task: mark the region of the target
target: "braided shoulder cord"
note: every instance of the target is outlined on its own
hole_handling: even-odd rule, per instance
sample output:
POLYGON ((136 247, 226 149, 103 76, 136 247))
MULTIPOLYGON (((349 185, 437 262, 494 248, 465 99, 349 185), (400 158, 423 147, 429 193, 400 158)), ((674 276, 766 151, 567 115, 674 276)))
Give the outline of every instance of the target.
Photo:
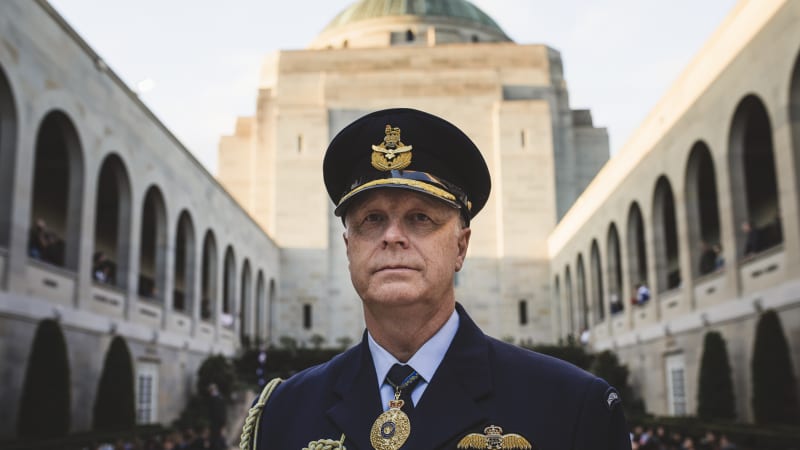
POLYGON ((279 378, 274 378, 268 383, 262 391, 256 404, 250 408, 244 424, 239 446, 241 450, 255 450, 258 427, 260 422, 261 413, 269 397, 275 389, 283 380, 279 378))
POLYGON ((343 433, 339 441, 335 441, 331 439, 324 439, 316 441, 309 442, 308 446, 301 450, 347 450, 344 446, 345 435, 343 433))

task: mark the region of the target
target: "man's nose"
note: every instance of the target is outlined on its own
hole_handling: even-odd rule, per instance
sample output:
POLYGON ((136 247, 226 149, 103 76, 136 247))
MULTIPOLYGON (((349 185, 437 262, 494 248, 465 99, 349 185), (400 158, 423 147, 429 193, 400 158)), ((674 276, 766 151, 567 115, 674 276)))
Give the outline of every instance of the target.
POLYGON ((384 246, 399 245, 403 247, 407 246, 408 242, 408 239, 405 228, 401 220, 397 219, 389 219, 383 236, 384 246))

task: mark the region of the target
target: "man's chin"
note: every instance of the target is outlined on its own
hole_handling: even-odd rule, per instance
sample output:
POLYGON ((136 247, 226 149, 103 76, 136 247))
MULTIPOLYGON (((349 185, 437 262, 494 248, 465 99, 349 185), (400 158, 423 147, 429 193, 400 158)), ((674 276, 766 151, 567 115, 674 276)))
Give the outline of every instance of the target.
POLYGON ((415 294, 413 289, 406 284, 398 283, 393 283, 393 286, 383 286, 380 291, 366 297, 365 303, 385 307, 400 307, 413 305, 423 301, 420 295, 415 294))

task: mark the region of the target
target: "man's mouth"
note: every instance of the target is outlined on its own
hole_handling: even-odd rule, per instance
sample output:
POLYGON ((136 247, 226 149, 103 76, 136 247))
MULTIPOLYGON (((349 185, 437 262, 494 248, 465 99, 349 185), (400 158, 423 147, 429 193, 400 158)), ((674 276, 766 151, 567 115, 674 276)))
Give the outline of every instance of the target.
POLYGON ((375 273, 387 271, 412 271, 417 270, 412 267, 401 265, 386 265, 388 266, 383 266, 379 268, 375 271, 375 273))

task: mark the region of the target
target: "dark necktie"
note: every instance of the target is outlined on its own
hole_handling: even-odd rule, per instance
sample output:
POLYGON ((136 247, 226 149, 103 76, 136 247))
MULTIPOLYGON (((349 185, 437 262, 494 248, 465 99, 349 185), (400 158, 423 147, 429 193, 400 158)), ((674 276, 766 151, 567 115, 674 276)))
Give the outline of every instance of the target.
POLYGON ((400 399, 404 401, 402 411, 409 415, 413 411, 414 405, 411 399, 411 393, 416 385, 423 378, 409 365, 394 364, 386 376, 386 382, 396 390, 400 390, 400 399))

